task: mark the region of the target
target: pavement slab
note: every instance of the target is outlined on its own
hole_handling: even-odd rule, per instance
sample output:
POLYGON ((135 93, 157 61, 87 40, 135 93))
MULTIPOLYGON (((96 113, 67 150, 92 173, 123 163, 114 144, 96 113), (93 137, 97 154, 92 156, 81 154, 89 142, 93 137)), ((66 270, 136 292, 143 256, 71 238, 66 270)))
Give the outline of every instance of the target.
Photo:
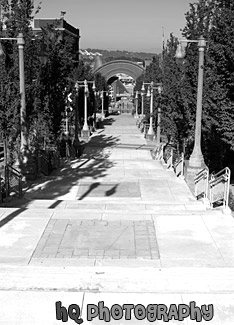
POLYGON ((159 259, 159 253, 155 234, 154 223, 148 220, 144 221, 128 221, 117 219, 116 221, 110 220, 79 219, 79 221, 67 219, 51 219, 44 231, 42 236, 35 250, 31 259, 38 258, 73 258, 77 259, 86 257, 91 259, 96 258, 102 259, 110 258, 123 259, 121 258, 136 259, 159 259))

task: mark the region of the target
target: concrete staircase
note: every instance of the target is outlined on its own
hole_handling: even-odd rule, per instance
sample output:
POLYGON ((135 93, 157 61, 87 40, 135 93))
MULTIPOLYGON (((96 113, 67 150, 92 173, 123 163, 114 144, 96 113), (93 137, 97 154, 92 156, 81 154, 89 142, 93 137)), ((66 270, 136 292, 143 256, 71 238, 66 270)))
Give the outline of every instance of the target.
MULTIPOLYGON (((214 317, 209 324, 234 324, 233 306, 234 300, 234 243, 233 239, 234 223, 232 216, 224 214, 220 211, 211 211, 203 204, 195 200, 184 180, 177 178, 174 173, 165 169, 160 162, 153 161, 144 138, 135 125, 134 119, 126 114, 109 118, 104 131, 92 137, 81 159, 64 165, 60 172, 31 185, 23 200, 13 201, 9 207, 0 207, 0 302, 2 307, 1 320, 4 324, 15 324, 15 319, 12 315, 12 301, 14 301, 14 311, 18 315, 17 324, 44 324, 56 324, 55 315, 55 301, 61 301, 66 307, 74 302, 81 307, 83 319, 86 319, 86 305, 103 300, 106 305, 129 303, 146 305, 154 303, 178 304, 196 301, 197 305, 214 304, 214 317)), ((121 324, 140 324, 133 316, 132 321, 121 320, 121 324)), ((194 324, 191 319, 185 318, 182 324, 194 324)), ((141 323, 149 324, 145 318, 141 323)), ((99 321, 95 319, 91 324, 95 324, 99 321)))

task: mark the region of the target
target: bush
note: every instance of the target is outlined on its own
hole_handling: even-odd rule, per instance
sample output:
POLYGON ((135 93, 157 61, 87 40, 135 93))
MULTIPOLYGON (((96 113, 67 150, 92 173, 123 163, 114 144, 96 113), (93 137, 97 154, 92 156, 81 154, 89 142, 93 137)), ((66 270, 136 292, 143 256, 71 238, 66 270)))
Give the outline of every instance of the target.
POLYGON ((233 212, 234 210, 234 195, 231 189, 230 188, 229 195, 229 207, 233 212))

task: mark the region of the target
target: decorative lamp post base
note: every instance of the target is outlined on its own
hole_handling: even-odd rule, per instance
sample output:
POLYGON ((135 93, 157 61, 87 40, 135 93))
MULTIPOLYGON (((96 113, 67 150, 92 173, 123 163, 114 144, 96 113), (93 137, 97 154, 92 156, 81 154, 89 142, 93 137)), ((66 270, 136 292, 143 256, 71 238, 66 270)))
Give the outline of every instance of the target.
POLYGON ((190 160, 186 160, 185 163, 184 175, 186 183, 187 183, 190 189, 193 194, 195 193, 195 188, 194 179, 197 173, 206 167, 205 163, 199 167, 195 167, 190 165, 190 160))
POLYGON ((88 140, 90 135, 90 131, 88 130, 86 130, 82 129, 81 134, 82 138, 86 139, 87 140, 88 140))
POLYGON ((146 137, 148 138, 146 139, 153 140, 154 136, 154 133, 153 128, 151 125, 148 130, 147 135, 146 137))
POLYGON ((205 165, 203 156, 201 152, 199 153, 192 153, 192 155, 190 157, 189 162, 189 166, 195 168, 199 168, 203 169, 204 168, 203 166, 205 165))
POLYGON ((147 139, 153 141, 154 135, 155 134, 147 134, 146 137, 147 139))

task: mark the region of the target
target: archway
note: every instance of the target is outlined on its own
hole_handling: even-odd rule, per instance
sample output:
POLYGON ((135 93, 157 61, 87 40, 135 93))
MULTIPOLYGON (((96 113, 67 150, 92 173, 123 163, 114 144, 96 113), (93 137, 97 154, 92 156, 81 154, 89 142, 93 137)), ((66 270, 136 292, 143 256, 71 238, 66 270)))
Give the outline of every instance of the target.
POLYGON ((94 73, 99 73, 108 80, 112 77, 119 73, 123 73, 130 76, 135 80, 144 72, 144 68, 138 64, 131 61, 125 60, 116 60, 105 63, 94 70, 94 73))
POLYGON ((94 73, 100 73, 106 80, 111 87, 111 107, 121 107, 120 111, 130 113, 132 109, 133 105, 132 101, 133 87, 132 87, 130 95, 129 92, 121 82, 117 76, 123 74, 129 76, 136 81, 137 78, 144 73, 144 68, 140 65, 134 62, 126 60, 115 60, 98 66, 94 69, 94 73), (119 89, 125 88, 120 95, 119 89))

